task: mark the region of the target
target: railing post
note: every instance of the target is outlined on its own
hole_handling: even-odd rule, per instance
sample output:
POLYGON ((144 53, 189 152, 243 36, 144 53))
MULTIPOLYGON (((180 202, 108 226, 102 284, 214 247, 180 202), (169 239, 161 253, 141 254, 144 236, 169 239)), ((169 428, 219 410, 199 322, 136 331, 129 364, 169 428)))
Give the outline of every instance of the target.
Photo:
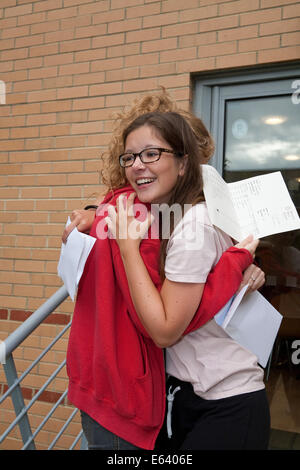
POLYGON ((84 433, 82 431, 81 442, 80 450, 88 450, 88 445, 87 440, 84 433))
POLYGON ((8 355, 12 353, 21 342, 37 328, 44 319, 48 317, 50 313, 54 311, 69 295, 65 287, 63 286, 57 291, 48 299, 15 330, 4 340, 5 344, 5 353, 8 355))
MULTIPOLYGON (((6 359, 6 363, 3 364, 4 371, 6 376, 8 387, 10 387, 16 382, 18 378, 14 360, 12 355, 10 353, 6 359)), ((18 384, 11 393, 11 397, 15 411, 16 417, 21 413, 25 406, 25 405, 20 385, 18 384)), ((25 444, 32 435, 32 433, 27 413, 26 413, 18 423, 23 442, 25 444)), ((31 442, 27 449, 31 450, 36 450, 34 442, 31 442)))

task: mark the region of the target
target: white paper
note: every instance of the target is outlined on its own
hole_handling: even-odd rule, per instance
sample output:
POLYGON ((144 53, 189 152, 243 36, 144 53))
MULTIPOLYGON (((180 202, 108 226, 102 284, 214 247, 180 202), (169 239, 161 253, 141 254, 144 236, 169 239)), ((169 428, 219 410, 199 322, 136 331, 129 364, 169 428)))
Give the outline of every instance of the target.
POLYGON ((236 310, 240 304, 249 286, 248 284, 244 286, 239 293, 235 295, 232 302, 229 310, 222 324, 222 327, 225 329, 233 316, 236 310))
MULTIPOLYGON (((242 346, 257 356, 259 364, 263 367, 265 367, 270 356, 282 319, 282 315, 257 291, 251 292, 244 296, 248 286, 247 284, 232 300, 231 305, 222 321, 221 325, 228 335, 236 341, 242 346)), ((220 318, 219 313, 214 317, 218 324, 220 324, 220 318)))
POLYGON ((216 321, 218 325, 222 326, 225 318, 229 311, 233 301, 235 297, 235 294, 219 312, 214 316, 214 320, 216 321))
POLYGON ((228 185, 211 165, 202 165, 203 188, 208 211, 211 222, 236 240, 240 240, 241 233, 236 212, 231 196, 228 185))
MULTIPOLYGON (((58 274, 61 278, 72 300, 74 300, 77 288, 84 269, 85 264, 91 250, 96 240, 96 238, 90 236, 80 232, 75 228, 68 236, 66 244, 62 243, 60 257, 58 265, 58 274)), ((69 217, 66 226, 68 226, 70 222, 71 222, 69 217)))
POLYGON ((226 183, 219 174, 216 169, 209 165, 202 165, 202 169, 205 197, 210 218, 212 223, 228 234, 234 239, 238 241, 242 240, 251 234, 256 238, 260 238, 277 233, 300 229, 300 218, 290 196, 280 171, 245 179, 234 183, 226 183))

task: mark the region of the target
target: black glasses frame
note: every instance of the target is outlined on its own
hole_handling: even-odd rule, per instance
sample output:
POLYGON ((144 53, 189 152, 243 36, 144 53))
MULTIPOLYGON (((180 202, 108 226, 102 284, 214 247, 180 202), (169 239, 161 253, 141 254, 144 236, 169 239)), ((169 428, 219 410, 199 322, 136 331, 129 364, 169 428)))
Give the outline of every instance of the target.
POLYGON ((139 153, 135 153, 131 152, 125 153, 119 156, 119 160, 120 166, 124 168, 129 167, 131 167, 134 163, 137 157, 139 157, 141 161, 145 164, 150 164, 155 162, 159 160, 163 152, 175 154, 176 155, 181 156, 181 153, 173 151, 174 150, 156 147, 150 147, 144 149, 140 152, 139 153), (156 150, 160 151, 156 159, 151 161, 152 162, 145 162, 143 159, 142 154, 147 150, 156 150), (122 159, 125 155, 130 155, 134 157, 132 161, 129 165, 124 165, 122 159))

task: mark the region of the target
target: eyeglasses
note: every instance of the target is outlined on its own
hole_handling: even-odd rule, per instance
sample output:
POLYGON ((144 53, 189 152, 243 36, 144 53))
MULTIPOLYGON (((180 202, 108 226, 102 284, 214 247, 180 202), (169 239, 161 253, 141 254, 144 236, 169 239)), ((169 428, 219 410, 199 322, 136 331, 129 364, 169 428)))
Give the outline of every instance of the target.
POLYGON ((151 163, 155 162, 159 160, 163 152, 175 154, 181 157, 181 153, 169 149, 159 148, 147 148, 138 153, 125 153, 119 156, 119 160, 120 166, 124 168, 129 167, 133 165, 137 157, 139 157, 141 161, 145 164, 151 163))

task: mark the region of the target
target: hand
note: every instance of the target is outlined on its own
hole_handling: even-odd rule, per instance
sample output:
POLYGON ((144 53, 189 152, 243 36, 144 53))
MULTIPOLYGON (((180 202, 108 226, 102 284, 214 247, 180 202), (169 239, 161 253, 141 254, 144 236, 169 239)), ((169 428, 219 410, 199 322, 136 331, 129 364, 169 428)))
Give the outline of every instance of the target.
POLYGON ((120 195, 116 202, 116 208, 113 206, 108 206, 108 215, 105 219, 107 223, 109 231, 114 239, 115 238, 119 246, 121 253, 123 253, 131 247, 138 248, 141 241, 148 231, 149 228, 153 221, 153 217, 151 213, 147 212, 145 220, 141 222, 134 217, 134 201, 136 194, 132 192, 127 199, 125 195, 120 195))
POLYGON ((238 248, 243 248, 248 250, 253 257, 255 256, 255 252, 258 245, 260 241, 257 239, 253 239, 253 235, 249 235, 248 237, 237 244, 234 246, 238 248))
POLYGON ((91 210, 85 210, 75 209, 71 214, 70 218, 71 222, 64 230, 62 236, 62 240, 65 244, 69 235, 74 229, 76 226, 78 231, 85 233, 89 233, 92 225, 95 218, 95 212, 97 211, 91 210))
POLYGON ((256 290, 263 286, 265 282, 265 273, 257 266, 253 264, 251 264, 244 272, 243 278, 239 288, 237 292, 239 292, 245 285, 249 284, 249 286, 246 292, 246 293, 255 291, 256 290))

